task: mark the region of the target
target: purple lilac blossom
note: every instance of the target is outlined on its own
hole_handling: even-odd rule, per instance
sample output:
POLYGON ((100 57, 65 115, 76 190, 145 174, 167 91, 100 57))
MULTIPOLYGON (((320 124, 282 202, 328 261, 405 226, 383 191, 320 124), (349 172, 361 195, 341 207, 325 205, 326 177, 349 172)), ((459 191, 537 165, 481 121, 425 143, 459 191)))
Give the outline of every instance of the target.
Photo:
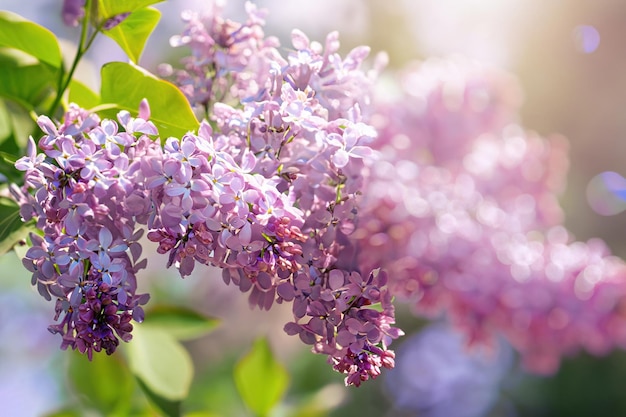
MULTIPOLYGON (((47 300, 56 297, 56 318, 62 321, 49 329, 63 336, 62 348, 74 347, 91 357, 93 351, 113 352, 120 340, 130 340, 131 318, 141 320, 141 306, 148 298, 136 295, 136 272, 145 265, 137 240, 143 231, 138 225, 148 225, 147 238, 159 244, 157 252, 168 255, 168 266, 174 265, 183 277, 193 273, 196 263, 221 267, 225 283, 233 283, 249 295, 250 304, 268 310, 274 302, 293 302, 294 320, 285 326, 286 333, 297 335, 317 353, 327 354, 335 370, 346 374, 346 385, 358 385, 394 365, 394 354, 387 346, 403 333, 393 326, 394 312, 385 272, 374 270, 362 276, 356 267, 349 235, 354 229, 362 167, 373 155, 367 145, 376 132, 362 121, 347 119, 328 120, 328 112, 310 96, 297 94, 279 71, 268 74, 272 87, 262 102, 248 102, 239 110, 217 102, 215 111, 217 132, 204 120, 197 133, 190 132, 180 138, 169 137, 161 147, 144 102, 136 119, 124 110, 118 114, 118 121, 102 120, 72 105, 60 126, 42 116, 38 123, 46 135, 39 140, 40 155, 31 139, 28 154, 15 164, 25 172, 25 190, 13 189, 25 220, 35 219, 44 236, 32 235, 33 246, 27 253, 23 263, 33 274, 33 283, 47 300), (307 111, 298 113, 293 109, 305 102, 307 111)), ((358 113, 346 109, 346 114, 357 117, 358 113)))
POLYGON ((64 0, 63 4, 62 13, 63 22, 68 26, 76 27, 81 19, 83 18, 85 12, 84 10, 85 0, 64 0))
POLYGON ((238 105, 243 98, 250 97, 263 93, 272 61, 278 61, 280 66, 285 64, 276 48, 279 43, 275 37, 265 37, 263 28, 266 11, 257 9, 253 2, 246 3, 247 21, 243 23, 235 22, 222 17, 224 1, 217 1, 212 3, 206 13, 202 14, 191 11, 184 12, 182 17, 187 26, 183 33, 172 37, 170 42, 173 47, 187 46, 192 53, 183 59, 184 69, 175 70, 168 64, 163 64, 160 68, 161 75, 173 76, 177 84, 189 100, 193 107, 201 108, 205 114, 209 114, 213 104, 218 102, 238 105))
POLYGON ((394 326, 394 311, 387 285, 387 273, 375 269, 363 270, 355 262, 356 249, 350 236, 355 228, 364 169, 376 158, 369 145, 377 132, 363 120, 362 109, 369 105, 373 78, 360 68, 370 49, 357 47, 343 59, 337 54, 339 45, 336 32, 328 35, 325 48, 298 31, 292 32, 293 51, 284 59, 277 50, 277 40, 263 37, 261 12, 248 2, 249 21, 243 25, 221 19, 217 5, 209 16, 183 15, 189 27, 171 42, 176 46, 189 45, 193 55, 185 60, 185 70, 177 73, 176 81, 191 103, 212 107, 209 114, 214 124, 203 123, 198 133, 166 142, 162 161, 148 161, 142 166, 157 212, 148 237, 159 244, 160 253, 169 253, 169 265, 175 265, 184 277, 199 263, 222 267, 224 280, 249 293, 250 304, 268 310, 274 302, 293 302, 294 320, 284 327, 288 334, 297 335, 317 353, 327 354, 335 369, 346 374, 346 385, 355 385, 379 375, 382 367, 392 368, 394 355, 387 346, 403 333, 394 326))
POLYGON ((124 21, 130 14, 130 12, 124 12, 126 13, 121 13, 112 17, 111 17, 104 22, 103 26, 103 30, 110 30, 112 29, 124 21))
POLYGON ((125 131, 118 132, 116 122, 101 119, 71 104, 61 124, 55 124, 45 116, 39 116, 38 123, 45 135, 39 141, 40 154, 33 139, 29 139, 28 154, 16 162, 16 167, 25 172, 25 184, 22 189, 12 188, 13 194, 20 204, 22 217, 26 220, 35 219, 37 227, 43 235, 31 234, 32 247, 26 252, 23 264, 32 274, 32 283, 45 299, 56 299, 55 320, 61 321, 49 327, 50 332, 62 335, 62 349, 70 347, 92 357, 93 353, 103 350, 110 354, 115 351, 120 339, 130 341, 132 328, 131 319, 141 322, 143 318, 142 306, 149 296, 136 294, 137 286, 136 275, 147 263, 141 259, 141 245, 137 242, 144 232, 137 226, 147 218, 150 203, 139 177, 139 161, 149 155, 155 143, 146 135, 157 129, 145 129, 134 136, 125 131))
POLYGON ((524 364, 535 372, 550 373, 557 369, 562 356, 584 349, 594 354, 603 354, 616 347, 626 347, 624 306, 626 266, 609 252, 605 244, 599 240, 578 243, 562 225, 562 212, 557 200, 558 193, 563 189, 567 163, 567 143, 559 136, 544 139, 517 126, 517 86, 500 73, 464 60, 430 61, 404 75, 405 94, 396 101, 381 105, 373 123, 379 128, 379 134, 372 146, 382 154, 364 186, 358 228, 354 235, 359 243, 359 262, 363 267, 387 269, 392 293, 413 305, 417 314, 433 318, 444 314, 465 333, 469 342, 492 342, 495 335, 502 334, 521 353, 524 364))
MULTIPOLYGON (((510 76, 463 60, 431 60, 406 73, 401 84, 403 95, 398 101, 373 105, 370 93, 377 70, 367 73, 361 67, 370 50, 360 46, 341 59, 337 33, 329 34, 323 46, 296 29, 292 34, 292 51, 284 58, 278 50, 278 40, 263 35, 264 12, 247 2, 248 20, 242 24, 221 18, 218 2, 207 15, 185 13, 186 30, 171 43, 192 50, 181 71, 164 66, 194 106, 209 116, 197 132, 159 142, 144 104, 137 119, 122 111, 116 121, 103 120, 72 105, 60 125, 43 116, 38 121, 45 134, 36 147, 31 139, 28 155, 15 165, 25 172, 25 189, 12 188, 25 220, 35 219, 44 237, 34 235, 24 262, 42 296, 57 299, 54 332, 63 335, 62 348, 72 347, 91 356, 93 351, 113 352, 121 339, 129 341, 132 317, 140 322, 146 295, 136 295, 136 274, 144 265, 138 240, 147 224, 149 237, 183 277, 191 274, 197 263, 223 268, 223 279, 248 293, 250 304, 267 310, 276 302, 292 302, 294 318, 284 330, 312 346, 313 352, 327 354, 334 369, 346 374, 346 384, 355 385, 379 375, 381 367, 393 368, 395 355, 387 346, 403 332, 394 327, 393 294, 411 301, 420 314, 438 315, 443 312, 474 341, 492 340, 495 333, 504 334, 532 369, 549 373, 557 367, 561 356, 583 347, 596 354, 626 343, 623 321, 624 264, 611 256, 601 241, 577 242, 561 226, 562 214, 556 198, 564 182, 566 142, 557 137, 546 140, 516 126, 520 93, 510 76)), ((82 2, 65 2, 71 23, 79 21, 82 2)))

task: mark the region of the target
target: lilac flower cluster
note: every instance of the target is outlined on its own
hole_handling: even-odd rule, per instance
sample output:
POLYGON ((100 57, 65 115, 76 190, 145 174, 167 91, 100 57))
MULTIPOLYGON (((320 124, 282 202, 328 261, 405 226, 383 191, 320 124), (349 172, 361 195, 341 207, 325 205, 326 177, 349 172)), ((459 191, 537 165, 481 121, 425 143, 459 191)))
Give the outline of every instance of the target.
POLYGON ((200 108, 205 115, 209 115, 214 103, 229 103, 237 106, 242 99, 255 96, 263 90, 271 62, 283 60, 276 48, 280 43, 273 37, 265 37, 263 28, 266 11, 257 9, 254 4, 247 2, 245 7, 249 17, 245 24, 226 19, 222 15, 225 1, 215 1, 208 6, 208 10, 203 14, 191 11, 184 12, 182 17, 187 26, 183 33, 172 37, 170 42, 173 47, 185 46, 190 49, 191 55, 183 59, 184 69, 174 69, 168 64, 162 64, 159 69, 162 76, 173 77, 194 108, 200 108))
POLYGON ((369 144, 377 134, 371 126, 363 122, 362 111, 369 103, 372 78, 360 68, 370 49, 358 46, 343 59, 337 53, 339 46, 336 32, 327 36, 325 49, 298 30, 292 33, 293 51, 284 60, 276 48, 276 40, 264 38, 261 13, 248 3, 248 22, 242 25, 221 19, 217 9, 207 16, 186 15, 187 30, 172 43, 191 46, 192 57, 184 60, 185 70, 177 73, 177 82, 193 104, 210 105, 215 131, 205 122, 197 135, 187 135, 180 141, 167 141, 162 162, 152 162, 144 168, 160 218, 147 237, 159 243, 159 251, 170 253, 170 264, 176 264, 183 276, 190 273, 196 262, 222 267, 225 282, 235 284, 249 295, 250 304, 269 309, 274 300, 293 302, 294 319, 284 329, 312 346, 314 352, 328 354, 336 370, 347 374, 346 383, 356 385, 379 374, 381 367, 393 367, 393 352, 386 348, 402 332, 393 327, 394 315, 385 272, 362 270, 356 260, 356 249, 350 236, 356 226, 360 191, 365 169, 374 156, 369 144), (224 101, 225 96, 242 103, 235 108, 224 101))
POLYGON ((191 54, 183 59, 184 69, 174 69, 170 64, 161 64, 160 69, 161 76, 172 77, 192 105, 211 117, 214 103, 223 103, 237 106, 242 102, 260 102, 266 99, 270 88, 274 88, 274 94, 280 94, 279 86, 268 78, 282 73, 284 79, 293 89, 285 93, 300 96, 297 100, 290 100, 290 108, 286 109, 291 117, 312 117, 308 104, 319 102, 318 110, 323 109, 321 116, 331 120, 346 116, 349 110, 357 111, 366 110, 370 105, 368 94, 376 71, 370 73, 360 70, 360 66, 369 53, 369 47, 361 46, 354 49, 343 59, 337 54, 340 45, 337 31, 328 35, 324 46, 317 42, 311 42, 304 33, 296 29, 292 33, 293 51, 285 58, 278 49, 279 41, 274 37, 266 37, 263 30, 267 11, 258 9, 252 2, 247 2, 245 6, 248 17, 245 23, 234 22, 222 16, 225 1, 212 2, 209 10, 203 14, 190 11, 183 13, 183 20, 187 25, 182 34, 172 37, 170 44, 175 47, 188 47, 191 54))
MULTIPOLYGON (((114 352, 120 340, 130 341, 131 319, 142 322, 143 312, 141 305, 148 301, 148 295, 137 295, 136 273, 146 265, 146 260, 140 260, 142 248, 138 241, 144 232, 137 225, 145 221, 151 205, 140 178, 140 160, 148 156, 155 143, 147 136, 157 133, 154 125, 139 118, 132 118, 128 112, 119 113, 119 123, 126 131, 118 131, 118 124, 111 120, 103 120, 75 106, 70 106, 62 124, 56 125, 46 116, 39 116, 38 124, 45 134, 39 141, 39 154, 33 138, 29 140, 28 154, 17 161, 16 167, 26 173, 24 189, 13 188, 13 192, 21 207, 21 214, 24 220, 36 219, 36 226, 44 235, 31 234, 32 246, 27 252, 22 264, 32 273, 32 283, 46 299, 56 298, 55 320, 62 320, 48 329, 63 336, 62 348, 71 347, 92 357, 93 351, 114 352)), ((145 103, 140 114, 146 118, 150 115, 145 103)))
POLYGON ((546 373, 556 371, 561 357, 583 348, 597 355, 626 345, 624 306, 626 264, 612 256, 601 241, 577 242, 561 225, 562 215, 556 196, 563 186, 567 165, 566 144, 560 136, 546 140, 516 125, 517 88, 507 75, 457 58, 429 61, 405 74, 402 99, 381 106, 375 121, 380 133, 372 147, 381 151, 382 157, 372 168, 360 209, 360 222, 353 236, 360 244, 359 263, 371 268, 384 267, 392 278, 390 286, 393 293, 412 303, 417 314, 433 317, 443 313, 468 335, 470 342, 492 340, 495 334, 503 334, 521 354, 529 369, 546 373))
POLYGON ((26 173, 25 190, 16 190, 25 220, 35 218, 45 237, 32 236, 33 245, 24 261, 43 296, 57 298, 57 318, 64 316, 51 330, 64 336, 62 347, 72 346, 91 356, 92 350, 113 353, 119 339, 130 340, 131 318, 141 320, 144 297, 136 295, 136 273, 146 262, 140 261, 142 225, 147 225, 147 238, 158 244, 158 253, 168 255, 168 266, 175 266, 183 277, 190 275, 198 264, 222 268, 224 281, 249 294, 250 305, 269 310, 274 302, 292 302, 294 319, 285 326, 286 333, 297 336, 317 353, 326 354, 335 370, 346 374, 346 385, 357 385, 394 366, 394 354, 387 346, 403 333, 393 326, 394 314, 385 271, 360 269, 351 233, 355 230, 364 169, 375 159, 369 144, 377 132, 362 120, 361 109, 367 102, 371 78, 359 68, 369 49, 357 48, 343 60, 338 54, 337 34, 329 35, 325 50, 296 30, 293 35, 294 52, 283 60, 271 41, 263 38, 260 13, 249 3, 249 22, 242 26, 212 15, 207 22, 193 17, 180 43, 191 45, 195 58, 186 61, 186 71, 204 75, 207 88, 186 89, 185 78, 178 77, 192 103, 211 104, 210 121, 203 121, 197 131, 164 140, 161 147, 145 101, 136 119, 127 112, 118 113, 118 121, 103 120, 72 106, 59 127, 43 116, 38 122, 46 134, 39 142, 40 155, 31 140, 29 154, 15 165, 26 173), (218 91, 228 91, 233 101, 242 101, 233 108, 218 91))

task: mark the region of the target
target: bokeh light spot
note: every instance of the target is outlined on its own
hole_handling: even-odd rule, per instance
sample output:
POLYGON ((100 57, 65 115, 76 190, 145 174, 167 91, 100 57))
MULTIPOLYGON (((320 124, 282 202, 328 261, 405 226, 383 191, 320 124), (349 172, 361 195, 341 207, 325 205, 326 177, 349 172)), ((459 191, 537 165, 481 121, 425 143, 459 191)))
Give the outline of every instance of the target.
POLYGON ((587 189, 587 199, 592 209, 598 214, 606 216, 611 216, 620 213, 626 209, 626 200, 618 195, 618 192, 626 190, 626 179, 616 172, 604 172, 594 177, 589 183, 587 189))
POLYGON ((600 41, 600 35, 598 31, 595 27, 588 25, 579 25, 574 29, 573 34, 575 45, 579 52, 589 54, 595 51, 599 47, 600 41))

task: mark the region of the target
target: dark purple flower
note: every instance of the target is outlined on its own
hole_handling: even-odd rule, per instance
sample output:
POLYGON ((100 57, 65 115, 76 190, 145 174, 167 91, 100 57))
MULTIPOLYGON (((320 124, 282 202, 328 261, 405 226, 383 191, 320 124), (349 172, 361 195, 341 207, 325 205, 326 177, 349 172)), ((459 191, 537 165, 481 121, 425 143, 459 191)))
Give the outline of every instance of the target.
POLYGON ((103 30, 109 30, 115 27, 124 21, 130 14, 130 12, 125 12, 127 13, 122 13, 109 18, 105 22, 102 26, 103 30))
POLYGON ((110 286, 105 283, 98 284, 91 282, 84 282, 82 293, 83 300, 77 308, 57 303, 57 314, 65 313, 63 320, 57 325, 50 326, 50 332, 63 335, 63 348, 69 347, 87 355, 91 361, 93 352, 99 352, 103 350, 109 355, 113 353, 119 344, 119 338, 128 343, 132 337, 130 333, 133 327, 131 323, 132 314, 122 305, 118 301, 110 286))

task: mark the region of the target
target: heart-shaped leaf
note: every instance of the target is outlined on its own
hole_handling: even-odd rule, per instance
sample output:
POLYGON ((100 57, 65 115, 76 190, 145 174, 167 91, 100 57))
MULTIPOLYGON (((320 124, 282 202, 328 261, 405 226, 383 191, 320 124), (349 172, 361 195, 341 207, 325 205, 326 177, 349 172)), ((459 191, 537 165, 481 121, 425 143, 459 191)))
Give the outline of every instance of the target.
POLYGON ((69 102, 75 103, 81 107, 85 109, 89 109, 97 106, 101 102, 99 95, 81 82, 75 79, 73 79, 70 84, 69 91, 69 102))
POLYGON ((31 56, 23 52, 14 49, 0 48, 0 66, 2 69, 0 72, 0 96, 16 102, 26 109, 31 110, 42 103, 45 97, 53 93, 58 76, 56 71, 48 65, 41 63, 31 56))
POLYGON ((125 109, 136 114, 140 103, 143 98, 148 100, 151 111, 151 120, 157 127, 163 137, 173 136, 182 137, 186 132, 198 130, 199 124, 186 98, 176 86, 166 81, 160 79, 143 69, 132 64, 119 62, 111 62, 103 66, 101 73, 102 77, 101 96, 103 104, 112 104, 121 109, 125 109))
POLYGON ((151 5, 161 2, 165 0, 126 0, 122 1, 118 0, 98 0, 98 11, 100 19, 108 19, 123 13, 131 13, 151 5))
POLYGON ((133 62, 138 63, 148 38, 155 28, 159 21, 161 15, 160 11, 154 8, 148 7, 133 12, 118 25, 109 30, 103 31, 104 34, 114 40, 120 46, 133 62))
POLYGON ((74 351, 70 357, 69 372, 70 381, 81 400, 107 415, 119 415, 128 410, 135 386, 134 379, 127 366, 119 355, 95 354, 91 362, 87 357, 74 351))
POLYGON ((62 66, 62 57, 59 45, 56 37, 51 31, 24 18, 14 13, 6 11, 0 11, 0 46, 5 46, 23 51, 43 62, 58 68, 62 66))
POLYGON ((0 197, 0 255, 4 254, 9 251, 19 242, 27 237, 29 232, 33 229, 33 225, 29 223, 23 223, 21 219, 19 211, 20 209, 18 205, 8 198, 0 197))
POLYGON ((181 401, 187 397, 193 376, 193 367, 191 359, 185 348, 168 333, 158 328, 151 328, 140 325, 136 325, 133 331, 133 341, 126 346, 131 370, 154 395, 173 402, 181 401))

